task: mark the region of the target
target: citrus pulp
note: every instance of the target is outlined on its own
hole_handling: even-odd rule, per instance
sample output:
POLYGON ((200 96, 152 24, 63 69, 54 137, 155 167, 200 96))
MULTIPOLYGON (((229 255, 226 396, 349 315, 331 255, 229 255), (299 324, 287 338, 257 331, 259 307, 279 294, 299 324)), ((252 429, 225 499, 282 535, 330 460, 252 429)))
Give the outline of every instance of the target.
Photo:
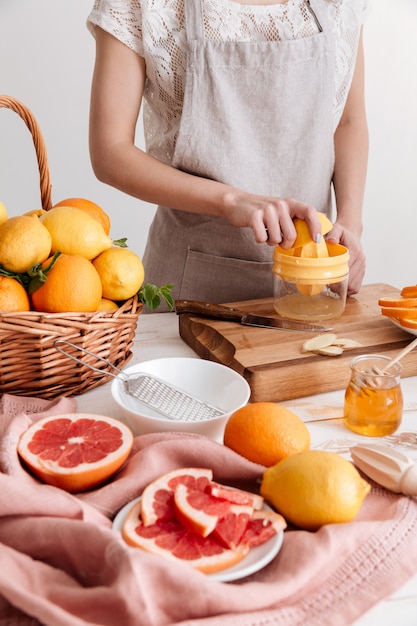
POLYGON ((20 457, 34 474, 47 483, 71 492, 85 491, 94 487, 105 481, 121 467, 129 455, 133 441, 133 436, 129 428, 113 418, 89 414, 66 414, 46 417, 32 424, 20 437, 17 448, 20 457))

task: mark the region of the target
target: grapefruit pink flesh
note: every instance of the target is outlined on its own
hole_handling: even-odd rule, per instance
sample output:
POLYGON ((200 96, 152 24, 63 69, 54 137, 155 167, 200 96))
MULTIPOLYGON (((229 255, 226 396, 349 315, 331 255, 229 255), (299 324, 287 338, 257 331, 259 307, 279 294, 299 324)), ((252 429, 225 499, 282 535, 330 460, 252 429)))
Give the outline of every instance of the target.
POLYGON ((227 568, 243 559, 252 547, 260 545, 286 528, 285 519, 279 514, 264 510, 254 509, 263 505, 262 496, 241 490, 235 490, 210 480, 211 471, 199 468, 187 468, 171 472, 154 481, 144 490, 142 498, 130 510, 122 526, 122 535, 126 543, 157 555, 186 562, 194 568, 207 573, 216 572, 227 568), (212 493, 219 493, 223 497, 215 497, 212 493), (146 496, 144 512, 144 494, 146 496))
POLYGON ((58 416, 49 416, 33 423, 20 437, 17 448, 19 455, 29 469, 44 482, 61 488, 70 492, 84 491, 93 488, 113 475, 125 462, 130 452, 133 441, 133 435, 129 428, 117 420, 109 417, 90 414, 66 414, 58 416))

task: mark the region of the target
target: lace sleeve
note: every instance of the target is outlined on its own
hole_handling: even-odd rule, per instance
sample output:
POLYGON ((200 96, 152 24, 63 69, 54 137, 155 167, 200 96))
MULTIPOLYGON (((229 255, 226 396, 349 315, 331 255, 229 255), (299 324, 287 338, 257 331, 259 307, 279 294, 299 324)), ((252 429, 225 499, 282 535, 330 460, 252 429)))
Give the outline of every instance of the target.
POLYGON ((141 20, 141 11, 140 0, 95 0, 93 7, 87 19, 87 28, 94 37, 94 27, 98 26, 110 34, 143 57, 143 46, 141 20))

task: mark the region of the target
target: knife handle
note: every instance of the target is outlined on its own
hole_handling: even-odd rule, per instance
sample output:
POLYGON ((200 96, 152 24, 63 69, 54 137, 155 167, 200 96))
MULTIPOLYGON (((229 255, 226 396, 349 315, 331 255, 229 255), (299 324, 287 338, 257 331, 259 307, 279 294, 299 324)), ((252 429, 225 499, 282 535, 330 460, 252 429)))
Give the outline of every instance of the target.
POLYGON ((220 319, 225 321, 240 322, 244 313, 236 309, 221 305, 189 300, 175 300, 175 309, 177 314, 194 314, 215 319, 220 319))

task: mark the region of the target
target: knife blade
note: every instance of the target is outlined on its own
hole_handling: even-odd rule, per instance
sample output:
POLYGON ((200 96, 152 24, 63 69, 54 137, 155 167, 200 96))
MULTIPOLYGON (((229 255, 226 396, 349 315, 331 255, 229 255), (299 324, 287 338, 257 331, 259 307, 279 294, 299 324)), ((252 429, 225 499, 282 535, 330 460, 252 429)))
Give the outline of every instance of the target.
POLYGON ((175 300, 175 310, 178 315, 185 314, 191 314, 208 318, 239 323, 243 325, 281 330, 312 332, 325 332, 333 329, 328 326, 319 325, 306 322, 282 318, 268 317, 250 313, 232 307, 204 302, 187 300, 175 300))

